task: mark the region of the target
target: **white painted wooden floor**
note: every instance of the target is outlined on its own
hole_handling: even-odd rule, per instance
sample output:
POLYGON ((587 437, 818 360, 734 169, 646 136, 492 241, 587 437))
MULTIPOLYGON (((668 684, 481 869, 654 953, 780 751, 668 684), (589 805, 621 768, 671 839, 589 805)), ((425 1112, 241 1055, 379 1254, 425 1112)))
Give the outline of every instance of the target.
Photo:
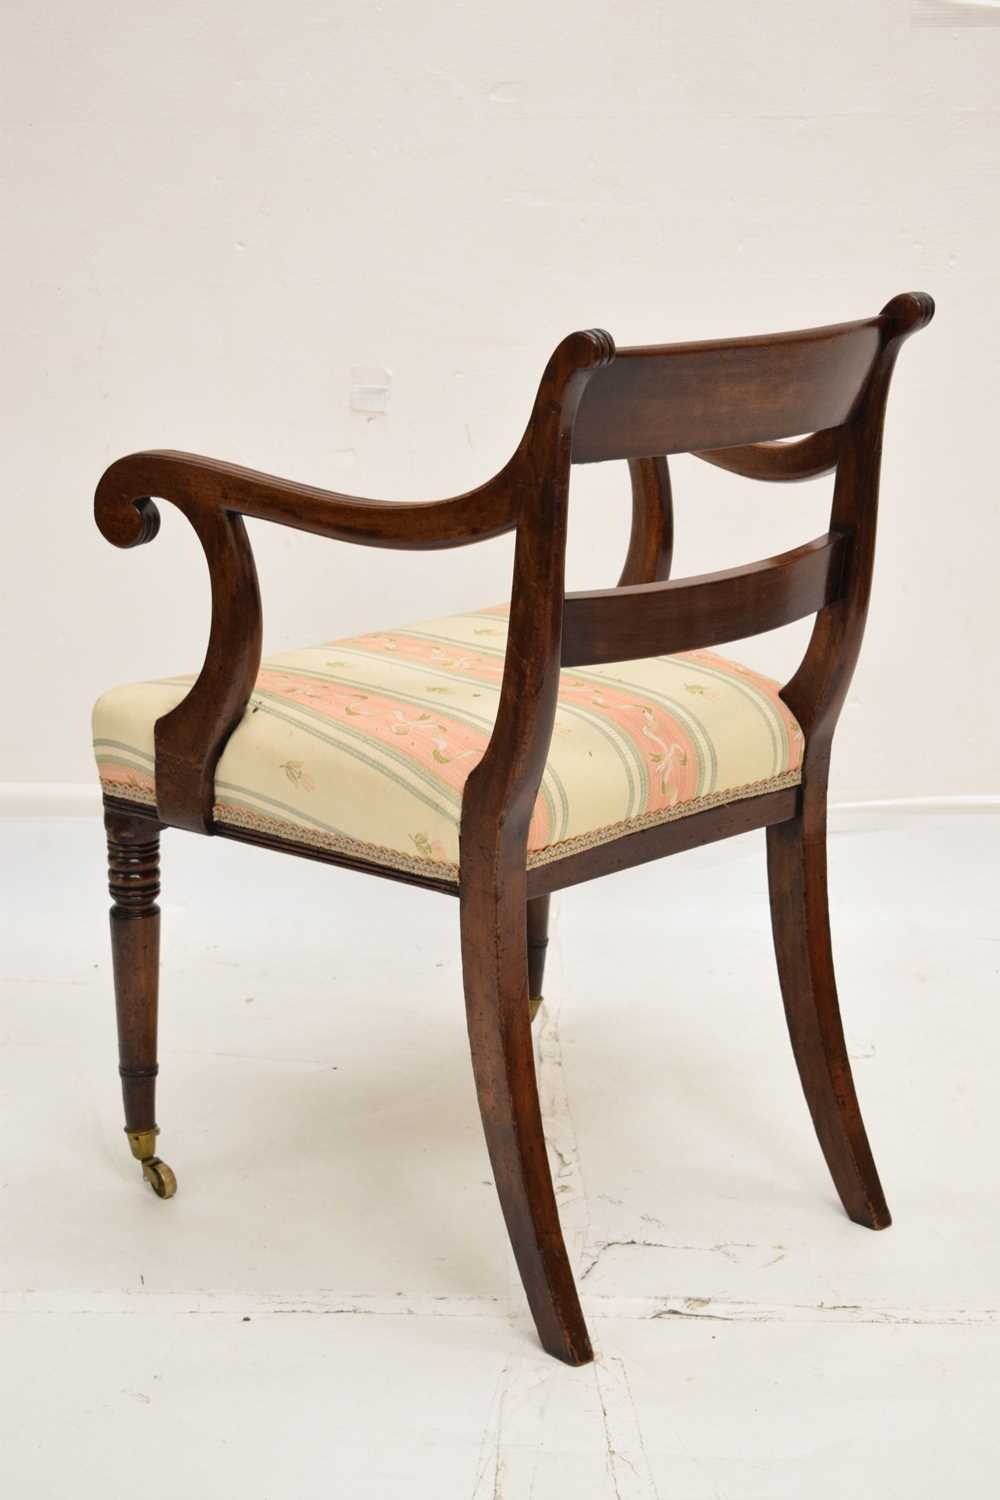
POLYGON ((879 1236, 851 1225, 838 1208, 797 1086, 770 953, 761 834, 633 872, 557 897, 540 1051, 545 1114, 563 1215, 599 1357, 594 1367, 569 1371, 540 1353, 521 1301, 482 1143, 466 1050, 453 901, 183 834, 165 835, 160 1145, 181 1183, 176 1200, 162 1204, 143 1186, 121 1135, 100 828, 89 820, 2 823, 4 896, 0 1041, 0 1494, 19 1500, 45 1497, 279 1500, 433 1496, 437 1500, 824 1500, 828 1497, 994 1497, 1000 1489, 1000 1358, 999 817, 868 813, 836 818, 832 854, 835 944, 857 1081, 896 1225, 879 1236))

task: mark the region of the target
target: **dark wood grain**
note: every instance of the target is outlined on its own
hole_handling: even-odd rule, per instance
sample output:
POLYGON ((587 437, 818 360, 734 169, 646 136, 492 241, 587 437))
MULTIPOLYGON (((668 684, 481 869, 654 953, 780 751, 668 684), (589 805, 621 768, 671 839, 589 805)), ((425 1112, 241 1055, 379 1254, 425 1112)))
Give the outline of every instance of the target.
POLYGON ((816 432, 794 441, 756 443, 751 445, 697 452, 694 456, 711 464, 744 477, 771 482, 797 482, 825 475, 835 470, 840 452, 840 426, 816 432))
POLYGON ((735 801, 633 832, 530 869, 527 884, 529 901, 589 880, 623 871, 648 862, 772 825, 795 817, 799 806, 799 787, 793 786, 735 801))
POLYGON ((397 505, 347 496, 173 451, 136 454, 111 466, 98 487, 95 515, 105 536, 120 547, 149 542, 160 524, 152 496, 168 499, 188 517, 204 548, 212 584, 212 627, 204 668, 185 700, 156 724, 155 809, 107 798, 113 890, 112 926, 127 1118, 145 1131, 154 1123, 157 940, 156 845, 161 821, 458 895, 468 1031, 480 1112, 501 1206, 543 1347, 570 1364, 584 1363, 592 1352, 559 1222, 543 1136, 529 1020, 529 997, 540 984, 551 891, 755 828, 767 828, 771 915, 782 991, 795 1058, 822 1150, 849 1215, 872 1228, 889 1222, 844 1048, 830 941, 826 876, 826 792, 833 735, 860 649, 871 586, 884 412, 894 364, 903 341, 931 319, 934 303, 923 294, 902 294, 873 319, 773 336, 619 350, 603 330, 564 339, 546 367, 524 436, 507 465, 482 487, 449 500, 397 505), (371 547, 454 547, 517 530, 508 641, 496 722, 486 751, 466 782, 461 813, 459 882, 388 870, 296 843, 212 824, 214 769, 228 736, 246 708, 260 656, 261 610, 244 515, 371 547), (805 734, 802 783, 646 828, 527 870, 529 825, 549 750, 562 664, 579 665, 703 647, 776 627, 813 611, 817 617, 804 659, 782 694, 805 734), (785 482, 837 470, 828 535, 763 563, 671 583, 672 501, 666 454, 687 451, 744 477, 785 482), (632 530, 620 588, 565 596, 564 561, 571 464, 627 459, 632 483, 632 530))
POLYGON ((432 550, 461 546, 495 537, 513 529, 517 522, 520 448, 497 476, 478 488, 447 500, 419 502, 394 502, 355 497, 265 474, 234 464, 175 450, 153 450, 136 453, 114 462, 101 478, 95 497, 96 519, 103 534, 117 546, 128 547, 152 540, 158 524, 149 496, 162 497, 189 513, 193 509, 209 509, 258 518, 331 539, 378 547, 432 550))
POLYGON ((691 578, 569 594, 565 598, 562 649, 562 665, 570 667, 629 660, 708 647, 774 629, 819 610, 836 598, 849 537, 844 533, 827 534, 789 552, 745 566, 691 578))
POLYGON ((548 751, 558 690, 567 510, 573 418, 589 378, 611 354, 611 339, 597 331, 565 340, 546 369, 529 451, 536 481, 526 488, 516 547, 507 650, 496 723, 487 751, 466 782, 460 824, 462 949, 468 1029, 481 1115, 502 1210, 541 1342, 548 1352, 570 1365, 590 1361, 592 1351, 561 1230, 542 1129, 530 1025, 527 959, 527 833, 548 751))
MULTIPOLYGON (((788 1027, 799 1076, 823 1154, 847 1215, 857 1223, 873 1229, 887 1228, 891 1221, 861 1114, 845 1042, 834 973, 828 909, 825 829, 816 828, 817 809, 811 818, 814 836, 806 839, 803 816, 769 827, 767 834, 768 873, 774 945, 788 1027)), ((815 796, 806 787, 803 797, 804 806, 815 796)))
POLYGON ((212 831, 215 768, 231 733, 243 717, 260 666, 262 642, 262 612, 256 570, 242 517, 232 512, 200 507, 189 507, 188 515, 204 550, 209 569, 212 602, 210 636, 204 664, 193 687, 174 709, 157 720, 155 727, 155 780, 159 815, 168 825, 196 832, 212 831))
POLYGON ((833 733, 854 672, 863 637, 872 585, 884 416, 892 373, 903 342, 929 322, 935 309, 931 297, 919 293, 901 295, 888 303, 880 318, 884 336, 863 400, 858 403, 850 421, 843 427, 829 530, 849 534, 852 542, 836 599, 818 614, 809 646, 800 666, 782 694, 806 734, 808 780, 825 785, 825 774, 833 733))
POLYGON ((119 1049, 119 1066, 127 1130, 137 1132, 156 1129, 155 1096, 158 1069, 157 1044, 160 910, 156 900, 159 894, 159 822, 109 810, 105 813, 108 853, 109 888, 112 899, 110 924, 119 1049))
POLYGON ((590 383, 573 432, 573 458, 576 463, 697 452, 798 436, 839 425, 847 418, 869 375, 881 344, 882 321, 874 319, 767 337, 619 349, 614 360, 590 383))
POLYGON ((672 493, 667 459, 662 457, 628 460, 632 494, 632 521, 628 551, 619 581, 619 585, 626 585, 664 581, 670 577, 673 547, 673 520, 672 493))
POLYGON ((527 959, 529 996, 533 1004, 542 995, 546 957, 549 939, 550 899, 548 894, 534 899, 527 899, 527 959))
POLYGON ((768 835, 768 866, 773 934, 787 1020, 801 1082, 820 1143, 846 1211, 853 1220, 877 1230, 891 1221, 863 1123, 844 1044, 830 938, 826 869, 827 788, 833 737, 860 652, 872 585, 884 416, 892 373, 903 342, 932 319, 935 303, 924 293, 895 297, 881 312, 882 340, 871 378, 842 433, 830 525, 853 537, 836 597, 818 615, 802 664, 782 693, 805 735, 800 817, 768 835))

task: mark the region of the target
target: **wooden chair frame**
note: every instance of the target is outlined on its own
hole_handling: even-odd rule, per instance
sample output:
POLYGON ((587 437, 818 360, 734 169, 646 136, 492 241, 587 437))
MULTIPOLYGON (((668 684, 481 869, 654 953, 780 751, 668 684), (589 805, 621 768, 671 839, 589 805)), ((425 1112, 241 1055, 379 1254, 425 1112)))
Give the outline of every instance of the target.
POLYGON ((213 615, 205 663, 185 699, 155 723, 155 809, 107 796, 112 940, 126 1132, 148 1180, 163 1197, 175 1188, 172 1171, 155 1154, 159 832, 163 825, 237 839, 458 895, 467 1015, 475 1082, 496 1185, 531 1310, 545 1350, 573 1365, 593 1356, 558 1218, 537 1094, 528 1000, 540 994, 550 894, 578 882, 754 828, 766 828, 771 914, 780 980, 794 1054, 819 1142, 848 1215, 875 1230, 891 1222, 856 1098, 841 1025, 831 952, 826 885, 826 793, 832 738, 859 653, 871 587, 883 421, 892 370, 903 340, 930 321, 934 305, 926 294, 902 294, 870 320, 760 338, 619 350, 602 330, 575 333, 559 344, 544 373, 525 434, 508 464, 484 486, 445 501, 396 504, 351 497, 171 450, 139 453, 112 464, 96 489, 96 522, 107 540, 124 548, 151 541, 160 523, 152 497, 164 497, 184 513, 200 538, 210 572, 213 615), (212 822, 214 773, 227 739, 244 714, 261 663, 261 604, 245 515, 367 547, 453 548, 516 531, 508 643, 496 723, 485 754, 468 778, 462 803, 458 886, 212 822), (665 823, 527 870, 527 832, 549 749, 561 668, 704 648, 765 631, 810 614, 817 616, 805 658, 781 693, 806 738, 801 783, 665 823), (672 516, 667 454, 687 451, 743 477, 784 482, 837 471, 829 530, 804 546, 747 567, 671 582, 672 516), (617 588, 566 594, 564 560, 572 463, 625 459, 631 475, 633 518, 628 554, 617 588))

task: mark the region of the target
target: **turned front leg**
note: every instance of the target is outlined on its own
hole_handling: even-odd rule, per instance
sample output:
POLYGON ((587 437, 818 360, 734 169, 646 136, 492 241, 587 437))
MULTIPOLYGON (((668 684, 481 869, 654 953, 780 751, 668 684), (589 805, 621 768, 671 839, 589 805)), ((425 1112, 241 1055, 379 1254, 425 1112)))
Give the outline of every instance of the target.
POLYGON ((144 1177, 160 1198, 169 1198, 176 1192, 176 1180, 170 1167, 156 1156, 157 1127, 155 1112, 160 914, 156 899, 159 893, 159 824, 153 819, 108 810, 105 816, 108 844, 109 887, 113 902, 110 913, 110 923, 119 1048, 119 1067, 123 1094, 127 1137, 134 1157, 141 1162, 144 1177))

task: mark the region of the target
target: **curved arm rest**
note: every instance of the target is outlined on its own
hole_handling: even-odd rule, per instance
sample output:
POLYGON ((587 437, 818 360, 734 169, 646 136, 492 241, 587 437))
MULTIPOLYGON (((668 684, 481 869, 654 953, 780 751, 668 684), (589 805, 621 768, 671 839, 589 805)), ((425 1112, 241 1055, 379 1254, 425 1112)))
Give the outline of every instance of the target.
POLYGON ((794 482, 822 476, 836 469, 840 450, 841 429, 837 427, 822 430, 795 441, 765 442, 723 449, 698 451, 694 456, 716 466, 748 478, 779 482, 794 482))
POLYGON ((95 496, 95 519, 104 537, 121 548, 152 541, 159 529, 159 515, 151 495, 166 497, 186 515, 198 535, 208 564, 212 598, 211 630, 205 660, 198 678, 182 702, 156 722, 154 733, 157 810, 163 823, 205 833, 212 831, 215 767, 229 737, 244 714, 260 667, 262 618, 256 569, 242 516, 251 516, 340 540, 385 547, 436 548, 456 546, 498 535, 516 525, 517 491, 510 465, 488 484, 450 500, 402 505, 359 499, 273 477, 211 459, 169 451, 149 451, 120 459, 104 473, 95 496))
POLYGON ((204 663, 194 685, 175 708, 157 720, 154 727, 155 781, 158 816, 163 823, 203 833, 212 833, 215 766, 232 731, 243 717, 259 669, 262 643, 262 614, 256 568, 242 516, 197 495, 189 481, 166 480, 156 462, 160 455, 139 455, 112 465, 100 482, 95 501, 96 522, 106 539, 123 548, 151 541, 159 531, 159 514, 152 500, 134 492, 145 480, 158 495, 165 492, 187 516, 200 541, 208 564, 211 592, 211 629, 204 663))
MULTIPOLYGON (((590 373, 613 356, 613 344, 608 334, 595 330, 571 335, 557 347, 543 374, 527 428, 511 460, 486 484, 448 500, 417 503, 395 503, 362 499, 274 477, 212 459, 170 451, 144 451, 116 461, 103 475, 95 495, 95 517, 104 537, 121 548, 148 543, 158 532, 159 518, 152 496, 165 497, 186 515, 198 535, 208 563, 212 596, 211 634, 204 663, 195 684, 178 706, 155 723, 156 812, 163 823, 206 833, 212 832, 215 769, 227 740, 245 713, 260 665, 262 624, 257 576, 243 516, 267 520, 326 537, 373 546, 424 549, 449 548, 502 535, 528 518, 530 536, 519 535, 515 561, 526 581, 513 587, 511 638, 526 643, 510 655, 517 671, 505 670, 503 701, 516 716, 527 700, 518 670, 537 670, 534 612, 541 565, 531 561, 539 551, 547 559, 551 628, 558 630, 564 521, 561 510, 569 472, 573 415, 590 373)), ((542 654, 555 665, 547 680, 553 709, 558 676, 558 650, 542 654)), ((540 780, 544 750, 536 766, 540 780)))
POLYGON ((290 481, 206 457, 167 450, 135 453, 112 464, 100 480, 95 497, 95 519, 104 536, 115 545, 126 547, 150 541, 158 529, 158 515, 150 496, 166 497, 191 517, 192 510, 226 512, 267 520, 326 537, 373 546, 430 549, 458 546, 503 534, 516 525, 516 488, 509 475, 511 464, 484 485, 453 498, 439 501, 404 503, 369 500, 290 481))

